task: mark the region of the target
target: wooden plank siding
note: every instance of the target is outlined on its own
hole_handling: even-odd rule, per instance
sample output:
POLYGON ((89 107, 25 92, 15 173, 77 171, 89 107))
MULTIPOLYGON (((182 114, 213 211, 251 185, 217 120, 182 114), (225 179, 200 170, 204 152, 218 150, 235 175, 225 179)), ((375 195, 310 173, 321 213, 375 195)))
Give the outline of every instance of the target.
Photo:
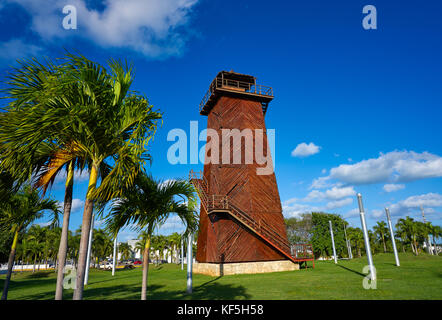
MULTIPOLYGON (((243 97, 221 96, 208 115, 208 128, 218 131, 219 141, 219 164, 208 163, 204 165, 204 176, 208 184, 208 196, 217 195, 227 195, 232 202, 256 221, 269 225, 279 236, 287 241, 287 237, 280 199, 275 174, 265 175, 257 175, 256 169, 263 166, 256 163, 254 156, 254 147, 248 151, 253 153, 253 163, 249 164, 245 163, 246 150, 243 138, 240 148, 235 150, 231 143, 230 150, 231 159, 230 164, 222 164, 222 129, 251 129, 253 133, 255 129, 265 129, 265 123, 261 102, 243 97), (233 153, 241 151, 241 164, 232 164, 233 153)), ((218 263, 284 260, 288 258, 227 213, 219 212, 208 215, 202 205, 200 213, 200 231, 197 242, 196 261, 218 263)), ((264 133, 264 154, 267 154, 267 138, 264 133)), ((213 156, 209 151, 210 143, 206 147, 206 156, 213 156)))

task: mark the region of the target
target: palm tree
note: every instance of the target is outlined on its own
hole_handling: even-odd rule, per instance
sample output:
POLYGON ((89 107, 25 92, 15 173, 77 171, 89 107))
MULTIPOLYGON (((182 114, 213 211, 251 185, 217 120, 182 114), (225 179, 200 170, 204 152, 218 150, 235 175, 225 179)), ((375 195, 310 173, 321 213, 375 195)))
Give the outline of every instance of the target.
POLYGON ((32 273, 36 272, 35 271, 36 265, 41 255, 42 247, 42 243, 38 242, 38 240, 30 237, 28 240, 30 240, 28 244, 29 248, 29 252, 33 262, 33 269, 32 273))
POLYGON ((402 218, 398 220, 398 221, 395 227, 398 231, 399 234, 403 234, 405 235, 407 240, 410 242, 412 250, 415 255, 419 254, 418 250, 417 235, 417 225, 414 220, 414 219, 408 216, 404 219, 402 218))
POLYGON ((348 237, 353 245, 353 249, 357 250, 358 256, 359 257, 363 256, 362 255, 362 250, 364 247, 364 238, 362 230, 359 228, 354 228, 349 227, 347 230, 348 237))
POLYGON ((382 240, 384 251, 385 254, 387 251, 386 243, 385 238, 388 233, 388 229, 386 223, 383 221, 378 221, 376 225, 373 228, 374 231, 377 236, 379 236, 380 240, 382 240))
MULTIPOLYGON (((148 231, 144 230, 140 232, 138 236, 138 240, 135 247, 137 251, 143 254, 143 253, 148 241, 150 241, 151 237, 147 232, 148 231)), ((150 256, 150 252, 148 252, 148 260, 150 256)), ((149 261, 148 262, 149 264, 149 261)))
POLYGON ((151 246, 154 251, 154 252, 158 252, 158 255, 156 257, 156 263, 157 265, 161 263, 165 259, 164 254, 164 252, 167 248, 167 238, 163 235, 153 235, 151 238, 151 246))
POLYGON ((63 165, 67 172, 64 203, 63 225, 58 253, 58 270, 56 290, 56 299, 61 300, 62 296, 63 270, 66 258, 69 222, 72 203, 72 197, 74 173, 74 167, 82 165, 76 158, 69 161, 60 161, 63 157, 63 149, 66 154, 66 148, 57 137, 58 132, 50 125, 43 125, 51 123, 59 115, 51 113, 57 109, 47 107, 47 101, 54 96, 63 94, 66 82, 64 80, 65 66, 58 66, 47 60, 45 64, 39 62, 35 59, 27 60, 19 61, 20 67, 14 69, 9 74, 6 81, 8 98, 12 100, 7 109, 0 117, 0 138, 1 160, 0 166, 13 174, 15 179, 21 182, 26 180, 33 175, 38 174, 39 178, 35 185, 44 188, 44 193, 54 181, 56 176, 61 173, 63 165))
POLYGON ((442 237, 442 228, 439 226, 434 225, 433 227, 432 234, 433 238, 433 242, 435 249, 435 254, 438 255, 438 248, 436 240, 442 237))
POLYGON ((194 188, 189 182, 180 180, 171 180, 168 182, 157 181, 151 176, 144 174, 140 174, 136 177, 134 185, 123 192, 123 196, 118 199, 114 204, 107 221, 107 226, 115 234, 125 226, 131 225, 134 229, 139 231, 144 230, 146 234, 145 246, 143 252, 143 273, 141 299, 145 301, 147 297, 148 261, 152 234, 156 226, 162 224, 171 213, 176 213, 187 226, 187 232, 195 231, 197 222, 195 212, 196 202, 194 188))
POLYGON ((81 99, 81 110, 77 110, 79 116, 69 128, 68 135, 71 140, 70 150, 77 157, 88 160, 89 185, 84 208, 78 263, 77 278, 77 288, 74 293, 74 299, 82 299, 86 261, 88 239, 94 201, 98 199, 105 201, 119 197, 123 186, 129 187, 133 182, 134 178, 149 157, 146 153, 146 146, 156 129, 156 121, 161 118, 161 114, 153 111, 146 98, 128 91, 133 79, 133 69, 114 61, 109 62, 110 74, 105 68, 82 57, 69 56, 72 68, 72 78, 76 80, 75 90, 69 93, 69 106, 81 99), (100 187, 97 186, 99 168, 105 162, 113 163, 112 169, 107 176, 102 179, 100 187), (75 130, 77 125, 82 130, 75 130), (84 109, 84 102, 88 104, 84 109))
POLYGON ((79 248, 81 233, 80 229, 76 230, 75 234, 69 233, 68 242, 68 248, 69 248, 67 257, 68 255, 69 259, 71 259, 76 269, 77 265, 79 249, 79 248))
MULTIPOLYGON (((21 116, 21 121, 14 121, 22 125, 16 135, 30 137, 21 150, 26 164, 34 164, 33 151, 43 149, 43 145, 51 150, 51 161, 45 160, 44 182, 52 179, 56 173, 77 160, 81 169, 87 169, 89 176, 89 182, 84 209, 78 261, 77 288, 74 292, 74 299, 82 299, 86 263, 87 247, 94 201, 107 201, 118 196, 122 186, 130 187, 135 176, 149 158, 146 152, 146 146, 156 130, 157 122, 161 117, 160 113, 154 112, 145 97, 129 90, 133 80, 133 68, 112 60, 109 64, 110 71, 84 57, 67 54, 62 65, 56 70, 51 64, 48 72, 41 75, 46 80, 36 83, 46 90, 31 90, 21 87, 20 81, 12 81, 19 93, 8 113, 15 111, 20 116, 26 110, 26 116, 21 116), (97 185, 101 173, 101 186, 97 185), (110 169, 104 175, 104 168, 110 169), (46 143, 42 144, 42 136, 46 143)), ((41 63, 34 61, 35 66, 30 66, 28 74, 23 77, 40 78, 41 63)), ((5 137, 4 141, 8 139, 8 122, 4 121, 0 124, 0 128, 4 127, 5 137)), ((10 170, 20 171, 12 164, 10 170)), ((12 163, 12 156, 6 159, 12 163)), ((64 238, 60 245, 67 243, 64 238)), ((12 147, 4 148, 11 151, 12 147)))
POLYGON ((97 229, 99 230, 94 230, 93 234, 92 251, 95 258, 96 262, 97 265, 111 253, 112 251, 113 246, 113 242, 111 236, 107 231, 102 229, 97 229))
POLYGON ((131 247, 128 243, 120 243, 119 246, 119 250, 118 248, 120 255, 121 253, 121 259, 123 260, 127 260, 131 258, 133 254, 133 251, 131 247))
POLYGON ((175 263, 179 263, 178 258, 178 248, 180 247, 181 243, 181 235, 180 235, 176 232, 175 232, 168 237, 169 242, 172 247, 172 252, 176 253, 175 254, 175 263))
MULTIPOLYGON (((33 248, 33 254, 35 258, 41 258, 43 254, 44 246, 44 242, 47 237, 46 233, 46 229, 41 227, 40 225, 34 225, 29 228, 29 229, 27 233, 27 239, 30 240, 32 249, 31 248, 31 252, 33 248)), ((38 267, 38 272, 40 269, 40 262, 42 261, 37 261, 39 262, 38 267)), ((34 264, 34 270, 35 268, 35 262, 34 264)), ((36 261, 34 258, 34 262, 36 261)))
POLYGON ((12 272, 13 263, 15 259, 16 247, 19 233, 27 227, 30 223, 43 216, 45 210, 51 211, 53 215, 52 223, 55 224, 58 222, 58 215, 59 213, 57 201, 44 198, 41 198, 37 190, 28 185, 26 185, 7 202, 0 203, 0 225, 4 233, 8 231, 14 234, 14 239, 11 248, 8 264, 8 270, 5 282, 2 296, 2 300, 6 300, 8 292, 9 284, 12 272))

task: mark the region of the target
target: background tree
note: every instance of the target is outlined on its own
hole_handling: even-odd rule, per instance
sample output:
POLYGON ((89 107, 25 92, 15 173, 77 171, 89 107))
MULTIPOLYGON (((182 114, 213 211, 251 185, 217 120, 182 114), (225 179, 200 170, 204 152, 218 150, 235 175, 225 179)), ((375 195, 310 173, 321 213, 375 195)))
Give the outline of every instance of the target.
POLYGON ((139 174, 136 179, 134 185, 124 191, 123 196, 119 197, 118 201, 114 201, 110 214, 107 220, 107 227, 115 234, 125 226, 131 225, 133 229, 139 231, 144 230, 146 235, 145 246, 143 252, 143 273, 141 299, 146 301, 147 297, 148 264, 152 233, 157 225, 161 225, 168 217, 171 213, 175 213, 187 226, 187 233, 196 230, 197 220, 195 212, 196 202, 195 190, 189 182, 184 180, 171 180, 167 182, 156 180, 151 176, 144 174, 139 174))
POLYGON ((418 247, 417 236, 418 228, 413 218, 407 216, 405 219, 401 218, 402 219, 398 219, 398 221, 395 227, 396 227, 398 233, 402 235, 403 235, 410 245, 414 254, 417 255, 419 254, 418 247))
POLYGON ((181 245, 181 235, 176 232, 174 232, 174 233, 168 236, 168 241, 172 248, 173 256, 174 259, 172 261, 175 263, 179 263, 178 252, 179 251, 178 249, 181 245))
POLYGON ((317 258, 318 256, 325 257, 329 257, 333 254, 331 238, 329 225, 329 221, 332 221, 333 232, 334 234, 335 246, 337 255, 346 255, 347 248, 345 242, 345 238, 343 228, 345 221, 339 215, 335 214, 322 213, 312 212, 312 236, 311 241, 313 246, 313 250, 317 258))
POLYGON ((113 242, 112 238, 110 234, 107 230, 101 229, 95 229, 93 233, 92 250, 92 255, 95 259, 95 265, 98 265, 100 262, 105 260, 107 256, 111 255, 113 248, 113 242))
POLYGON ((293 217, 285 219, 286 228, 288 240, 290 244, 306 243, 310 243, 312 236, 312 214, 301 214, 301 217, 293 217))
POLYGON ((387 227, 387 224, 383 221, 378 221, 374 227, 373 226, 374 233, 382 243, 383 245, 384 253, 386 253, 387 252, 386 239, 388 237, 388 233, 389 231, 387 227))
POLYGON ((121 259, 124 260, 129 260, 133 255, 133 251, 131 247, 127 242, 124 242, 119 244, 118 252, 121 254, 121 259))
POLYGON ((348 227, 347 230, 347 236, 350 241, 352 249, 352 252, 357 253, 357 257, 362 257, 365 247, 364 238, 362 230, 360 228, 356 228, 348 227))
POLYGON ((37 219, 41 218, 46 210, 51 211, 53 215, 53 224, 58 223, 58 215, 59 213, 57 201, 44 198, 41 198, 37 190, 26 184, 21 190, 9 199, 9 201, 0 203, 0 225, 2 229, 1 232, 9 232, 15 236, 12 244, 8 262, 8 269, 2 296, 2 300, 6 300, 14 261, 19 233, 27 227, 31 223, 37 219))
POLYGON ((74 292, 74 299, 81 299, 83 293, 87 248, 93 205, 97 200, 106 201, 118 196, 121 186, 129 186, 138 172, 149 158, 146 147, 156 128, 157 122, 161 117, 160 113, 154 112, 144 96, 129 90, 133 80, 133 67, 114 61, 110 61, 108 70, 84 57, 67 54, 60 65, 55 66, 50 63, 43 64, 34 59, 16 72, 17 77, 9 83, 13 89, 10 97, 13 101, 5 115, 17 115, 10 118, 16 121, 0 121, 0 143, 3 167, 10 163, 9 171, 21 176, 35 171, 36 154, 45 147, 51 150, 52 159, 48 161, 48 153, 43 153, 45 157, 39 159, 48 167, 44 173, 45 181, 51 180, 64 167, 69 167, 73 161, 80 161, 81 165, 89 174, 89 183, 84 212, 78 259, 77 282, 78 288, 74 292), (20 139, 15 139, 15 146, 23 148, 19 152, 10 145, 5 146, 12 133, 17 131, 16 137, 27 136, 26 144, 20 145, 20 139), (7 156, 8 150, 23 158, 23 162, 13 161, 13 156, 7 156), (21 162, 27 168, 22 175, 16 164, 21 162), (101 181, 99 178, 102 168, 109 168, 107 174, 101 174, 101 181), (23 81, 28 81, 27 87, 23 81))

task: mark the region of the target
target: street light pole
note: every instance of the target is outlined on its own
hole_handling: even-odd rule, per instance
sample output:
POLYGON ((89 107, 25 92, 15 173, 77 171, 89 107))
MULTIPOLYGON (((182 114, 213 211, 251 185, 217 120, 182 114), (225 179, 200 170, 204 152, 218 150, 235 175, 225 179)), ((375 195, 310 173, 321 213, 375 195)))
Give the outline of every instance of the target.
POLYGON ((400 264, 397 249, 395 241, 394 233, 392 225, 391 220, 389 209, 390 208, 385 208, 386 213, 387 217, 388 226, 389 226, 392 243, 394 253, 396 264, 396 266, 400 266, 400 264))
POLYGON ((365 218, 365 214, 362 201, 362 195, 358 192, 357 196, 360 214, 361 223, 363 231, 364 238, 366 250, 367 258, 370 271, 370 276, 372 281, 376 280, 376 275, 373 263, 370 245, 369 237, 366 224, 365 218))
POLYGON ((90 231, 88 245, 87 259, 86 264, 85 276, 84 281, 84 285, 87 285, 88 283, 88 279, 90 266, 91 250, 92 241, 94 225, 94 217, 95 215, 93 213, 91 222, 90 231))
POLYGON ((187 247, 188 245, 187 252, 187 293, 190 294, 192 293, 192 256, 193 258, 192 249, 193 236, 189 231, 187 247))
MULTIPOLYGON (((433 253, 432 246, 429 234, 428 235, 428 242, 427 240, 424 242, 427 242, 427 249, 428 253, 432 255, 433 253)), ((420 207, 423 218, 423 221, 425 225, 426 223, 426 222, 423 206, 421 205, 420 207)))
POLYGON ((335 246, 333 233, 332 224, 332 223, 329 219, 329 223, 330 229, 331 237, 333 252, 335 264, 337 264, 337 258, 335 246))
POLYGON ((117 246, 117 236, 116 234, 114 241, 113 255, 113 259, 112 276, 116 275, 115 274, 116 262, 117 246))
POLYGON ((344 222, 344 233, 346 241, 346 243, 348 251, 348 255, 349 259, 352 259, 352 253, 350 243, 348 239, 347 240, 346 227, 344 222))
POLYGON ((181 255, 181 270, 183 270, 184 262, 184 235, 182 235, 181 238, 181 253, 180 251, 181 255))

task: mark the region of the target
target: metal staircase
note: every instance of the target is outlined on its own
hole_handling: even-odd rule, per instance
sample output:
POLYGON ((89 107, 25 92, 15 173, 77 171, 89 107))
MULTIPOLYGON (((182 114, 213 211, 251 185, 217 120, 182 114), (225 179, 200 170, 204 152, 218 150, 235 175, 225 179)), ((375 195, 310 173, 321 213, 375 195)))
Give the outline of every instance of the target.
POLYGON ((244 211, 239 208, 239 206, 226 195, 208 195, 209 190, 207 181, 201 172, 197 173, 192 170, 190 172, 190 181, 195 187, 199 197, 200 197, 201 203, 208 215, 217 212, 226 212, 245 227, 252 231, 256 235, 274 248, 294 263, 301 263, 309 261, 312 261, 314 266, 314 256, 311 244, 297 244, 293 246, 290 245, 287 240, 280 236, 279 233, 263 220, 256 220, 251 217, 244 211))

